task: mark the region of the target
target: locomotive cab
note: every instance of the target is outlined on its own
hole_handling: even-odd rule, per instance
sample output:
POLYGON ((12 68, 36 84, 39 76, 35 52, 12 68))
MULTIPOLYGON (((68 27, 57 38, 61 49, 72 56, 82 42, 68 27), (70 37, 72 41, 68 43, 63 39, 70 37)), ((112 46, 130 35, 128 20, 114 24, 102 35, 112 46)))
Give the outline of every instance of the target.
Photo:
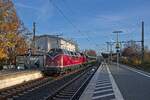
POLYGON ((61 61, 62 57, 63 51, 62 49, 55 48, 53 49, 52 49, 47 53, 46 58, 46 65, 44 69, 45 72, 49 74, 55 74, 53 73, 59 74, 61 72, 62 60, 61 61))

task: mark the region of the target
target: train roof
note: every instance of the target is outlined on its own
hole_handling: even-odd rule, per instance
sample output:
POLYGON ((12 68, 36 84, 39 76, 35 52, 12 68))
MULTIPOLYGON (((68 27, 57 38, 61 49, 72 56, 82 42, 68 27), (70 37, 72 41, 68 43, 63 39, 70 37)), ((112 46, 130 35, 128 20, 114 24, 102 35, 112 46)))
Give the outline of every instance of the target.
POLYGON ((58 52, 70 55, 74 56, 79 55, 83 55, 83 54, 79 52, 71 51, 65 49, 57 48, 54 48, 50 49, 51 50, 47 53, 51 53, 49 52, 53 50, 56 50, 54 51, 58 52))

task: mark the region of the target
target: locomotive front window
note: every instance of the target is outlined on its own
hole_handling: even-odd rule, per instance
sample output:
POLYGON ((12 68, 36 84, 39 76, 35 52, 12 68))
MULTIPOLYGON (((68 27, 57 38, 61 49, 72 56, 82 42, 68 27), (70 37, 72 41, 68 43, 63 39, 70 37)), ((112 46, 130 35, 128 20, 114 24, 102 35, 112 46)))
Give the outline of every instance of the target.
POLYGON ((47 53, 51 56, 55 56, 59 54, 62 54, 64 52, 60 49, 52 49, 47 53))
POLYGON ((74 56, 74 52, 72 52, 73 57, 74 56))

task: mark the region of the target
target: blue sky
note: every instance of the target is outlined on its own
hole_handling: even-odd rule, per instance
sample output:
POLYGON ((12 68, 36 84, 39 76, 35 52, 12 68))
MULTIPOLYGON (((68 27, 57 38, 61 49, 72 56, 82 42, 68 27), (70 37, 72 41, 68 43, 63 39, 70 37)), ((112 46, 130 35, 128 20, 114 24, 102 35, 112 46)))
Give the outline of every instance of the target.
POLYGON ((140 40, 141 36, 141 21, 144 20, 145 22, 145 41, 146 41, 145 45, 148 45, 150 48, 149 42, 150 44, 150 12, 149 14, 150 6, 150 0, 52 0, 52 2, 49 2, 49 0, 13 0, 14 3, 18 14, 21 20, 24 22, 25 26, 29 28, 29 30, 32 30, 32 23, 34 20, 37 24, 37 30, 36 32, 38 35, 43 34, 57 34, 63 33, 64 38, 70 38, 78 42, 79 45, 81 49, 90 48, 97 50, 103 50, 103 52, 106 48, 106 43, 104 42, 111 41, 115 41, 116 39, 116 35, 112 33, 113 31, 117 30, 121 30, 124 32, 119 36, 120 40, 140 40), (63 13, 67 18, 70 22, 67 21, 54 5, 56 5, 63 13))

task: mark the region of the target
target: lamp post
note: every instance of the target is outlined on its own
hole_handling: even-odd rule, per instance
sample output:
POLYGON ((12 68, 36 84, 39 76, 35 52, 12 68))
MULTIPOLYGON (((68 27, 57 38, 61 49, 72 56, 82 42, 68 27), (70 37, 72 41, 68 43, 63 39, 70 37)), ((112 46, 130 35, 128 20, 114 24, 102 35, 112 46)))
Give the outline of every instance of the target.
POLYGON ((120 49, 119 40, 119 33, 122 33, 122 31, 115 31, 112 33, 116 33, 117 35, 116 46, 117 58, 117 67, 119 67, 119 47, 120 49))

